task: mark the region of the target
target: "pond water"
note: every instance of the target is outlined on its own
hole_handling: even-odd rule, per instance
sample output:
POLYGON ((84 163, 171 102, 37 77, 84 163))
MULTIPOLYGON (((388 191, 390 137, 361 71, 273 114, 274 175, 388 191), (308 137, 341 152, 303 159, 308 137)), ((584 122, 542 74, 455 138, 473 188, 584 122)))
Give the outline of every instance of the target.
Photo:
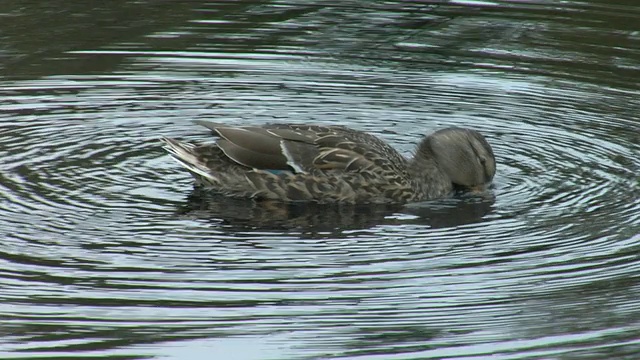
POLYGON ((274 1, 86 2, 3 1, 0 5, 0 341, 1 359, 494 359, 638 359, 640 353, 640 4, 632 0, 538 1, 274 1), (234 125, 276 122, 342 124, 378 135, 408 156, 423 135, 445 126, 466 126, 483 132, 494 149, 499 167, 490 191, 398 207, 263 206, 252 202, 207 198, 192 193, 191 178, 161 149, 160 135, 187 140, 207 139, 207 133, 192 123, 193 119, 209 119, 234 125))

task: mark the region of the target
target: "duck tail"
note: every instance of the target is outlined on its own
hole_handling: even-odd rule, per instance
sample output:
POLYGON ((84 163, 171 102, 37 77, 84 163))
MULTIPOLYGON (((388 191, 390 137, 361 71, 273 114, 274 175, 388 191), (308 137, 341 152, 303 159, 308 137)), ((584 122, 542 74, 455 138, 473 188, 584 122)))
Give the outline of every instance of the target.
POLYGON ((196 145, 190 143, 182 142, 167 137, 163 137, 159 139, 165 144, 163 147, 172 157, 177 162, 195 175, 201 176, 211 181, 218 182, 217 178, 207 167, 205 162, 201 160, 196 150, 196 145))

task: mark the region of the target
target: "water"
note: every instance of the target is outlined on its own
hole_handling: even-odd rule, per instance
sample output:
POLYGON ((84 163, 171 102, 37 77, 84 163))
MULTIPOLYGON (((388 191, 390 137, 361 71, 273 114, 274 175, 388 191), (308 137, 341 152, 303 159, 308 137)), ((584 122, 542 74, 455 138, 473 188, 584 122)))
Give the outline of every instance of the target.
POLYGON ((44 2, 4 1, 0 6, 0 275, 0 358, 215 359, 638 359, 640 348, 640 115, 640 6, 633 1, 588 1, 314 2, 297 1, 165 2, 76 3, 59 6, 44 2), (206 135, 191 119, 212 119, 231 124, 258 124, 278 121, 347 125, 379 135, 408 156, 423 135, 444 126, 465 126, 480 130, 494 147, 499 169, 491 191, 402 207, 292 207, 197 197, 191 190, 191 178, 164 154, 157 137, 202 140, 206 135))

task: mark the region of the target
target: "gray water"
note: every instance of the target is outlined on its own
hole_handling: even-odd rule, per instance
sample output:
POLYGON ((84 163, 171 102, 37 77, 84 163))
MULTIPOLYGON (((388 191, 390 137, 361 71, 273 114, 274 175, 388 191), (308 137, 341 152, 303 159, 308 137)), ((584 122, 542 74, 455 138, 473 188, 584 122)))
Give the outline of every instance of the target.
POLYGON ((1 1, 0 15, 0 359, 639 359, 640 347, 640 4, 633 0, 542 1, 273 1, 125 1, 95 2, 1 1), (157 140, 161 135, 187 140, 206 140, 207 133, 190 122, 204 118, 236 125, 275 122, 342 124, 378 135, 408 156, 423 135, 445 126, 465 126, 481 131, 493 146, 498 164, 494 185, 486 193, 462 195, 404 207, 363 207, 265 206, 248 201, 205 198, 193 193, 190 176, 168 157, 157 140))

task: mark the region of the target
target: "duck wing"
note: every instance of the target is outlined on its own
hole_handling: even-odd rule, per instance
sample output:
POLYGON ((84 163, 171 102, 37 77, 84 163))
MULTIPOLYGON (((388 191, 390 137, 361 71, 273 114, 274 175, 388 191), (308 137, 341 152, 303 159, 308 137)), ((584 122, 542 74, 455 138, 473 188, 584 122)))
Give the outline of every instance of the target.
POLYGON ((284 124, 271 124, 260 127, 256 126, 233 127, 208 121, 194 121, 198 124, 210 129, 215 135, 220 137, 216 144, 228 158, 241 165, 260 170, 288 170, 297 173, 307 173, 319 170, 364 171, 375 172, 379 170, 397 172, 405 169, 406 161, 397 151, 381 140, 372 135, 340 126, 327 126, 284 124))

